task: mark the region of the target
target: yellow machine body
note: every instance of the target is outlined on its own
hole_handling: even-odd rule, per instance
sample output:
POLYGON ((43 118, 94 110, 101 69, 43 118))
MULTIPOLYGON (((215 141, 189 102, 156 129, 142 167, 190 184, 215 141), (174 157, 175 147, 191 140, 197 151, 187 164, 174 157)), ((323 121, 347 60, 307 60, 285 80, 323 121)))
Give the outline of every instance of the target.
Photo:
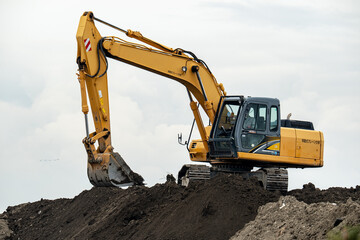
MULTIPOLYGON (((324 141, 323 133, 320 131, 313 131, 291 128, 281 128, 281 133, 280 142, 268 147, 268 149, 273 149, 280 150, 280 156, 260 154, 245 152, 237 152, 237 156, 236 160, 244 161, 256 167, 270 166, 285 167, 298 167, 302 168, 307 167, 323 167, 324 141)), ((201 140, 193 140, 190 144, 190 157, 192 161, 203 162, 207 162, 207 152, 203 145, 201 140)), ((234 163, 234 159, 224 158, 218 158, 211 161, 213 164, 234 163)))
MULTIPOLYGON (((243 119, 246 113, 242 104, 247 101, 241 95, 237 108, 238 114, 229 111, 222 115, 224 102, 231 98, 227 96, 223 84, 219 84, 205 62, 197 58, 193 53, 179 48, 173 49, 145 37, 141 33, 130 30, 123 30, 94 17, 93 12, 85 12, 80 19, 76 37, 77 41, 77 63, 79 67, 78 79, 80 84, 82 103, 82 110, 85 116, 87 134, 83 141, 88 157, 88 175, 92 184, 96 186, 123 186, 135 184, 142 184, 143 178, 132 171, 119 154, 113 151, 111 140, 110 115, 107 75, 107 57, 117 60, 160 75, 178 82, 186 87, 190 105, 201 139, 193 140, 188 146, 191 161, 207 162, 213 165, 234 165, 284 167, 323 167, 323 158, 324 140, 322 132, 295 128, 280 127, 280 105, 272 106, 268 104, 278 101, 262 98, 263 104, 268 105, 268 111, 277 108, 276 124, 273 120, 273 116, 264 119, 269 136, 264 137, 259 144, 255 144, 253 149, 239 151, 241 144, 240 138, 248 134, 258 134, 257 130, 253 131, 234 133, 234 120, 238 119, 237 129, 243 128, 243 119), (213 143, 217 130, 232 131, 228 139, 232 142, 229 146, 233 148, 232 155, 213 155, 213 143), (105 37, 101 36, 95 25, 96 20, 125 33, 127 37, 135 38, 147 45, 129 42, 115 36, 105 37), (88 99, 90 103, 95 132, 89 134, 89 129, 87 115, 89 110, 88 99), (200 106, 208 117, 209 126, 205 126, 199 111, 200 106), (275 133, 268 130, 275 126, 277 123, 275 133), (228 122, 220 127, 218 121, 228 122), (260 146, 263 153, 257 153, 260 146)), ((229 143, 225 142, 216 143, 221 147, 229 143)))

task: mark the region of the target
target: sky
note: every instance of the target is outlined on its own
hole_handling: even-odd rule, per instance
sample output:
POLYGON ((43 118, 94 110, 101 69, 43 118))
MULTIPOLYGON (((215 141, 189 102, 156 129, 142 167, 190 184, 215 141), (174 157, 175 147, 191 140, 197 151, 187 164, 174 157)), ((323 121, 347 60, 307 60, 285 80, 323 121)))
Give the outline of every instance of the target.
MULTIPOLYGON (((360 158, 356 151, 358 137, 360 133, 360 2, 349 0, 340 1, 330 0, 249 0, 227 1, 218 0, 164 1, 64 1, 60 4, 56 1, 0 0, 0 24, 2 31, 0 42, 0 125, 2 129, 0 136, 0 212, 5 211, 6 207, 42 199, 71 198, 92 187, 87 178, 86 169, 87 156, 81 140, 85 137, 84 117, 81 111, 80 90, 76 75, 77 69, 76 61, 77 45, 75 37, 80 16, 86 11, 93 11, 95 16, 121 28, 139 31, 145 36, 172 48, 179 47, 193 52, 207 63, 219 82, 223 83, 228 94, 278 98, 281 103, 282 119, 292 112, 292 119, 313 121, 316 130, 323 131, 325 140, 324 167, 313 169, 289 169, 289 189, 301 188, 303 184, 311 182, 321 189, 337 186, 342 187, 354 187, 360 184, 360 158)), ((148 186, 165 182, 167 173, 175 176, 182 165, 190 162, 187 150, 177 143, 177 134, 181 132, 187 138, 193 118, 185 88, 177 82, 110 59, 108 73, 112 134, 112 144, 133 170, 143 176, 148 186)), ((116 36, 127 39, 124 34, 108 27, 96 24, 102 36, 116 36)))

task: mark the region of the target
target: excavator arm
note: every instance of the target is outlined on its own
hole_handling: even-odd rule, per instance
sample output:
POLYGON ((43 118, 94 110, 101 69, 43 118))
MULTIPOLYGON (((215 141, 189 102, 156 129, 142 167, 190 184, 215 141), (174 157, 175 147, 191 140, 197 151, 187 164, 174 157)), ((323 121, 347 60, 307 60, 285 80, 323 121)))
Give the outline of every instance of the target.
POLYGON ((194 114, 204 148, 208 152, 208 145, 209 131, 206 131, 198 109, 198 104, 193 100, 194 96, 209 118, 210 123, 214 122, 215 116, 221 97, 226 95, 223 85, 218 83, 206 64, 192 53, 181 49, 173 49, 144 37, 141 33, 128 30, 123 30, 94 17, 93 12, 86 12, 81 16, 76 36, 78 46, 77 61, 79 68, 78 78, 81 90, 82 108, 85 118, 87 136, 82 140, 88 155, 88 175, 92 184, 96 186, 122 186, 136 184, 142 184, 143 180, 141 176, 132 171, 118 153, 114 152, 111 143, 110 114, 107 77, 107 57, 147 70, 174 80, 182 84, 186 87, 190 101, 190 106, 194 114), (153 47, 129 42, 117 37, 102 37, 94 24, 95 19, 123 32, 127 35, 153 47), (89 100, 96 132, 89 133, 88 120, 88 109, 87 98, 89 100))

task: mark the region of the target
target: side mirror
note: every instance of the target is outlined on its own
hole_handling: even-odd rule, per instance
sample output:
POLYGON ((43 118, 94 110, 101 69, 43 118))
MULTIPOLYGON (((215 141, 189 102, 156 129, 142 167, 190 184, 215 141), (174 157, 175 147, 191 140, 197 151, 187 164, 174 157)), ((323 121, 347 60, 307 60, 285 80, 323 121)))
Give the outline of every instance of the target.
POLYGON ((188 144, 188 143, 186 140, 183 144, 182 141, 182 133, 181 133, 179 134, 178 135, 178 142, 179 144, 184 146, 188 144))

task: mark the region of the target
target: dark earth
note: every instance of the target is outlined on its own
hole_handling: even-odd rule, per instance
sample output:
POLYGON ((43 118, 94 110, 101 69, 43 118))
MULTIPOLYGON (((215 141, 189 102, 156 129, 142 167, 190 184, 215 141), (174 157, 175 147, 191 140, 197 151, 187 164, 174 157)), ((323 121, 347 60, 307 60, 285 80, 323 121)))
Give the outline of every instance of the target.
MULTIPOLYGON (((281 197, 281 192, 270 192, 263 189, 255 179, 245 180, 240 176, 223 174, 205 182, 192 183, 186 188, 178 185, 170 179, 165 184, 158 184, 152 187, 136 186, 127 189, 111 188, 94 188, 84 191, 72 199, 41 200, 33 203, 28 203, 8 208, 0 217, 6 219, 12 234, 5 239, 165 239, 171 240, 184 239, 212 239, 217 240, 228 239, 245 226, 245 224, 255 219, 259 207, 269 202, 276 202, 281 197)), ((360 201, 360 187, 352 188, 332 188, 325 190, 319 190, 311 182, 302 188, 286 193, 305 203, 328 202, 345 202, 349 197, 355 201, 360 201)))

